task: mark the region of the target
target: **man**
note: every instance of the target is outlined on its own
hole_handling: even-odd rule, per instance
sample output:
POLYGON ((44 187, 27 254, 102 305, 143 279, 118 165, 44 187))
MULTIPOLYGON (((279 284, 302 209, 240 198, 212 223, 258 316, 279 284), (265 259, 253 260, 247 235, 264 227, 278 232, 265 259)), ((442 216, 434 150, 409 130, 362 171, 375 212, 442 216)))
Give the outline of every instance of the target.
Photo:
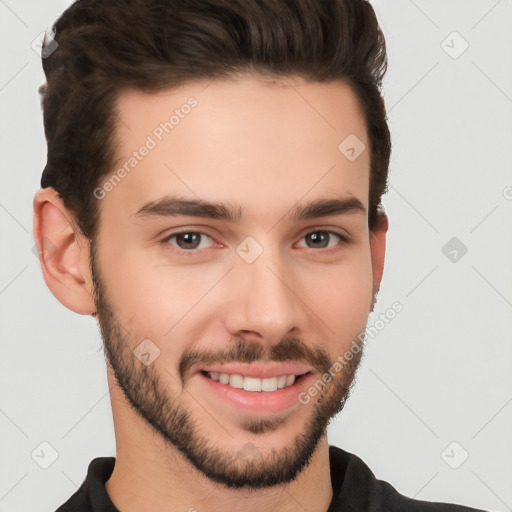
POLYGON ((386 66, 385 42, 370 4, 362 0, 298 1, 214 0, 192 1, 80 0, 65 11, 45 45, 43 65, 48 83, 42 88, 48 160, 34 203, 34 236, 41 250, 43 278, 57 299, 74 312, 96 316, 103 337, 116 438, 116 458, 94 458, 83 485, 58 511, 130 511, 306 510, 310 512, 359 511, 472 510, 463 506, 409 500, 387 483, 378 480, 360 458, 327 443, 326 427, 347 401, 362 353, 366 323, 374 305, 382 277, 388 221, 380 202, 386 187, 391 144, 380 90, 386 66))

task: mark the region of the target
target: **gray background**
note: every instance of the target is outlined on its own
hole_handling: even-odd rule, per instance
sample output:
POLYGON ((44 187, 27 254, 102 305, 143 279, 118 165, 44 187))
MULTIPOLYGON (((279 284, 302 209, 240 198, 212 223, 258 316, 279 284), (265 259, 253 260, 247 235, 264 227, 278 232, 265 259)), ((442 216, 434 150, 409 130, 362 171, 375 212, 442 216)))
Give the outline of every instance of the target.
MULTIPOLYGON (((398 0, 373 2, 387 41, 390 64, 384 90, 393 142, 391 189, 383 201, 390 220, 386 266, 379 299, 369 326, 397 300, 404 309, 370 340, 351 401, 330 426, 329 441, 361 456, 379 478, 389 481, 402 493, 422 499, 455 502, 495 511, 512 510, 512 350, 511 346, 512 272, 512 173, 512 57, 512 0, 398 0), (457 261, 441 250, 452 237, 458 237, 457 261), (469 251, 461 257, 461 242, 469 251)), ((45 162, 46 148, 37 88, 43 81, 41 62, 31 43, 53 22, 70 1, 0 0, 1 73, 0 78, 0 144, 2 183, 0 190, 0 226, 3 239, 0 264, 1 353, 0 364, 0 512, 52 511, 78 488, 93 457, 115 455, 114 433, 100 336, 93 318, 72 314, 55 299, 43 281, 38 261, 32 251, 32 202, 45 162), (48 442, 59 457, 45 470, 31 456, 35 449, 51 462, 51 449, 40 443, 48 442)))

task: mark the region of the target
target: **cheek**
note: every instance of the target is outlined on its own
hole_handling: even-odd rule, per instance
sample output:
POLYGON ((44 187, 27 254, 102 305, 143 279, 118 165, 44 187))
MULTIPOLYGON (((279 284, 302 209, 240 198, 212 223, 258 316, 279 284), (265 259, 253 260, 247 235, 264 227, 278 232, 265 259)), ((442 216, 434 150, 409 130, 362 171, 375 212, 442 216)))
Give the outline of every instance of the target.
POLYGON ((182 292, 176 282, 172 283, 170 269, 153 264, 143 253, 122 245, 112 243, 109 248, 104 245, 102 270, 103 280, 106 284, 108 298, 119 320, 130 332, 133 337, 153 338, 157 339, 172 327, 172 321, 173 313, 179 313, 180 305, 178 298, 182 292))
POLYGON ((373 297, 372 291, 373 287, 373 276, 369 252, 362 250, 352 255, 350 259, 332 268, 324 269, 313 274, 309 280, 309 288, 315 291, 310 295, 314 305, 313 310, 335 334, 333 336, 338 340, 342 339, 344 344, 348 344, 364 330, 369 316, 373 297))
POLYGON ((197 325, 201 325, 202 306, 201 299, 221 276, 223 272, 213 265, 194 270, 192 266, 178 267, 167 264, 160 254, 124 246, 123 250, 112 250, 116 245, 112 243, 110 252, 104 250, 104 258, 106 262, 102 267, 108 287, 107 294, 118 319, 130 334, 131 343, 134 347, 147 338, 153 341, 161 351, 160 363, 170 367, 185 350, 197 325))

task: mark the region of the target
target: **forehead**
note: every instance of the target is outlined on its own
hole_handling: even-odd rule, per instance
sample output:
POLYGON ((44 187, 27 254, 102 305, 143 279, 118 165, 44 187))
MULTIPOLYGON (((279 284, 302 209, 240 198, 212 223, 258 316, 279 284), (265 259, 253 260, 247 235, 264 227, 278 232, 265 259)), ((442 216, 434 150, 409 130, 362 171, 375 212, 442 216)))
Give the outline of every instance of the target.
POLYGON ((352 194, 368 206, 369 162, 369 144, 364 116, 354 91, 344 82, 319 83, 291 77, 270 81, 257 76, 245 76, 240 78, 196 82, 154 94, 131 90, 122 92, 117 103, 117 164, 107 179, 123 168, 122 177, 107 195, 105 203, 124 205, 123 211, 135 212, 143 204, 169 194, 247 205, 248 210, 268 206, 268 215, 273 214, 274 204, 296 203, 301 197, 331 196, 352 194), (347 157, 346 146, 354 146, 359 155, 356 159, 347 157))

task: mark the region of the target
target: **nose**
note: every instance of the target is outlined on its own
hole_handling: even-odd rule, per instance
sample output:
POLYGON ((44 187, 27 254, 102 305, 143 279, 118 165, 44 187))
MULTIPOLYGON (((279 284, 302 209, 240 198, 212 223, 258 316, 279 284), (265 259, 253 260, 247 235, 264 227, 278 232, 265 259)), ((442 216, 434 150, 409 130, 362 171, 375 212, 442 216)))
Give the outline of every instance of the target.
POLYGON ((303 330, 306 317, 304 300, 301 296, 300 284, 294 275, 293 268, 274 252, 267 248, 254 262, 248 263, 240 258, 236 261, 234 270, 230 272, 229 287, 230 285, 229 299, 225 305, 225 325, 231 336, 247 340, 260 342, 268 346, 276 345, 283 337, 300 336, 303 330))

